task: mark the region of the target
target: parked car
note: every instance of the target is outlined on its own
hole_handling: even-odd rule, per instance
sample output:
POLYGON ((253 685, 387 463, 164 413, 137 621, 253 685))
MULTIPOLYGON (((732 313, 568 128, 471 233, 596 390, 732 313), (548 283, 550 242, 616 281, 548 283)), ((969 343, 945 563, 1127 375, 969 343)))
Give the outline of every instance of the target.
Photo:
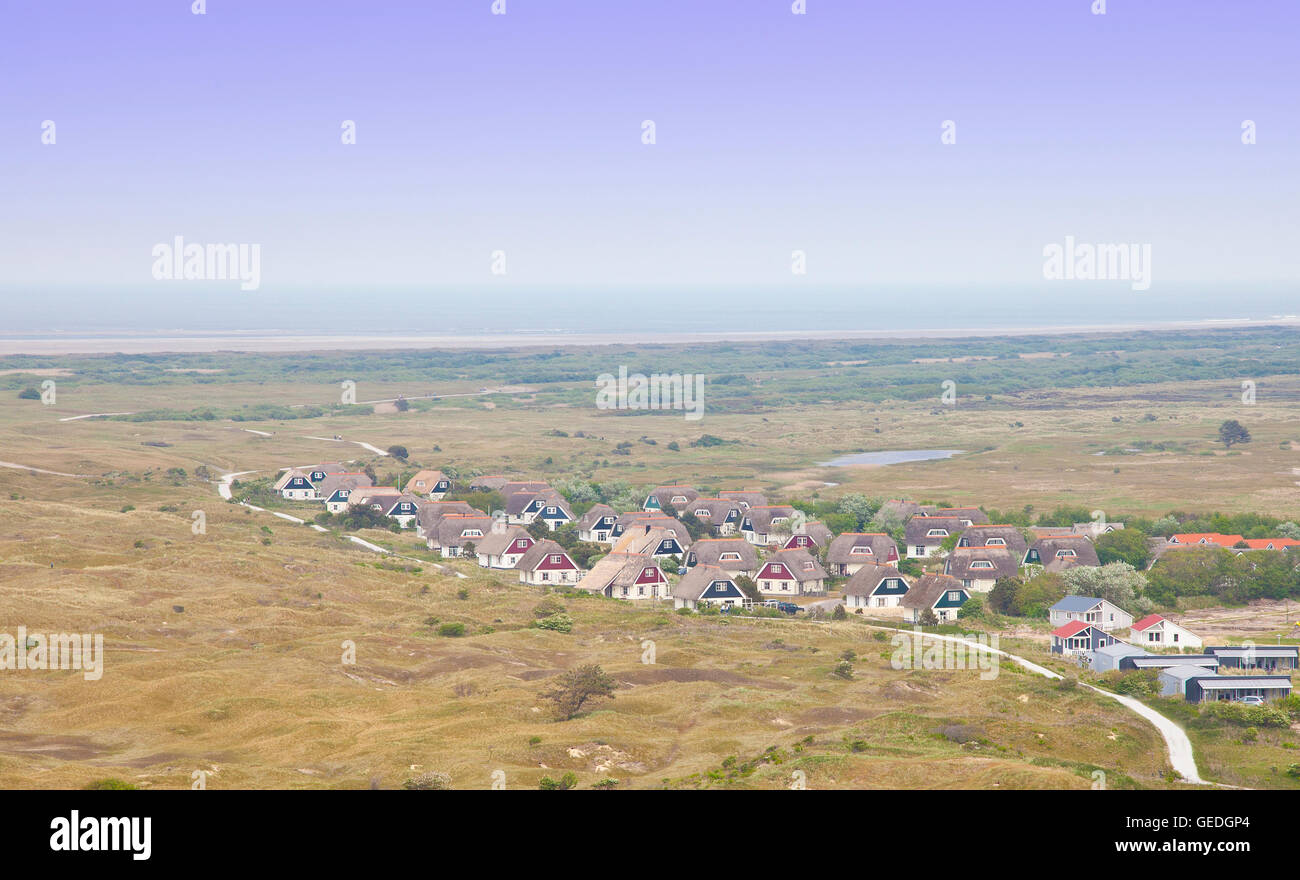
POLYGON ((1262 697, 1255 695, 1248 695, 1239 698, 1238 702, 1249 705, 1264 705, 1265 701, 1262 697))
POLYGON ((802 610, 798 604, 787 602, 778 602, 776 607, 780 611, 787 614, 794 614, 802 610))

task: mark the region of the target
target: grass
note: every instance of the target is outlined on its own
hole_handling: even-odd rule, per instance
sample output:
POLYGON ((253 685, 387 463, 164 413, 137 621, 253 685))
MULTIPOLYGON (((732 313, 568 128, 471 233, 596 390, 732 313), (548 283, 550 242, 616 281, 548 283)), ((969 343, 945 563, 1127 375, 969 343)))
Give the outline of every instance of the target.
MULTIPOLYGON (((964 672, 893 671, 864 621, 726 620, 593 599, 563 598, 572 633, 533 627, 540 591, 460 561, 461 579, 419 562, 389 561, 330 535, 223 502, 195 469, 271 476, 279 467, 351 458, 390 474, 399 464, 356 445, 309 439, 309 435, 406 446, 418 464, 561 479, 765 487, 777 497, 832 497, 849 491, 1013 509, 1080 503, 1116 519, 1177 509, 1268 512, 1299 519, 1296 375, 1260 375, 1258 403, 1248 407, 1236 400, 1241 365, 1224 366, 1222 378, 1170 381, 1173 359, 1203 350, 1134 340, 1143 369, 1162 381, 1064 387, 1066 358, 960 364, 992 397, 964 393, 953 408, 903 389, 887 401, 857 392, 894 372, 952 369, 953 364, 910 365, 911 349, 883 367, 820 367, 809 359, 854 360, 850 347, 784 350, 788 371, 740 346, 717 363, 762 384, 729 382, 701 423, 670 415, 595 411, 587 368, 602 355, 565 353, 538 366, 479 353, 447 354, 425 381, 403 357, 388 380, 370 355, 356 361, 370 372, 361 400, 434 390, 458 393, 540 378, 530 391, 421 403, 405 413, 329 412, 350 361, 333 357, 158 356, 148 364, 53 358, 29 368, 63 369, 56 408, 16 397, 28 376, 0 395, 0 460, 86 476, 66 478, 0 467, 0 632, 103 632, 107 649, 104 678, 93 683, 72 672, 10 672, 0 675, 0 786, 80 788, 108 778, 145 788, 188 788, 194 770, 208 771, 209 788, 386 788, 427 772, 447 773, 456 788, 489 788, 498 769, 511 787, 536 788, 542 777, 575 773, 582 789, 612 777, 624 788, 786 788, 800 770, 808 787, 1088 788, 1095 768, 1105 771, 1111 787, 1168 787, 1163 746, 1154 729, 1117 704, 1082 688, 1066 691, 1006 664, 995 681, 964 672), (537 696, 560 670, 596 662, 622 683, 614 698, 569 722, 556 722, 537 696), (240 409, 245 407, 319 405, 327 414, 293 422, 57 420, 82 413, 240 409), (874 468, 828 469, 815 463, 851 450, 933 447, 967 449, 953 460, 874 468), (1212 442, 1218 423, 1239 418, 1256 438, 1229 457, 1212 442), (853 679, 833 674, 847 649, 855 651, 853 679), (164 371, 195 365, 227 372, 195 376, 164 371), (722 446, 690 447, 704 432, 729 441, 722 446), (641 664, 644 640, 655 642, 657 663, 641 664), (190 530, 196 509, 206 512, 206 535, 190 530), (344 642, 355 645, 356 664, 343 664, 344 642), (611 454, 618 442, 632 442, 629 456, 611 454)), ((1190 729, 1208 778, 1292 788, 1283 732, 1243 746, 1226 734, 1190 729)), ((434 561, 407 535, 369 530, 362 537, 418 559, 434 561)), ((1254 343, 1283 344, 1267 363, 1294 356, 1294 338, 1263 335, 1254 343)), ((1041 661, 1042 644, 1006 640, 1003 647, 1041 661)), ((674 351, 641 347, 642 356, 669 365, 674 351)), ((1205 362, 1232 361, 1228 343, 1205 362)))

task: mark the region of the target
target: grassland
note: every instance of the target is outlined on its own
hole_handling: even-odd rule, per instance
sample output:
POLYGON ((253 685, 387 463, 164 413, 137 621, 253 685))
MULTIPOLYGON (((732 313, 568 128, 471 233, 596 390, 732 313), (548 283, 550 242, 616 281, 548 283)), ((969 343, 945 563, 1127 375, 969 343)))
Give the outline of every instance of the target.
MULTIPOLYGON (((993 682, 965 672, 895 672, 881 654, 890 650, 864 622, 729 621, 591 599, 565 600, 576 627, 568 635, 529 627, 540 592, 459 562, 460 579, 427 565, 405 570, 331 536, 222 502, 195 470, 272 472, 281 467, 350 458, 391 472, 395 464, 360 447, 310 437, 404 445, 420 464, 560 479, 764 487, 777 496, 831 497, 848 491, 1012 509, 1082 504, 1115 518, 1180 509, 1265 512, 1300 518, 1300 394, 1294 330, 1190 338, 1153 336, 965 343, 994 360, 961 362, 961 341, 887 349, 812 343, 765 353, 748 347, 600 349, 540 353, 450 353, 3 359, 0 370, 60 370, 56 406, 16 396, 45 377, 32 372, 0 374, 0 460, 78 476, 0 469, 0 631, 103 632, 109 650, 103 679, 90 683, 74 672, 0 673, 0 786, 73 787, 111 775, 150 787, 188 787, 193 770, 212 771, 208 787, 394 787, 424 769, 448 773, 456 787, 489 787, 494 769, 520 788, 572 769, 585 787, 609 776, 622 787, 780 787, 802 769, 810 787, 1089 787, 1093 768, 1106 771, 1111 785, 1172 786, 1157 732, 1121 707, 1081 689, 1065 690, 1006 665, 993 682), (709 385, 705 418, 596 411, 592 378, 623 363, 633 370, 700 370, 729 380, 709 385), (537 695, 560 669, 596 662, 622 682, 614 699, 571 721, 556 721, 537 695), (816 463, 849 451, 936 447, 968 450, 952 460, 874 468, 825 468, 816 463), (338 406, 340 381, 358 381, 358 400, 455 394, 413 404, 411 411, 338 406), (1228 453, 1214 442, 1218 423, 1230 417, 1246 423, 1255 440, 1228 453), (318 408, 310 418, 270 419, 259 407, 318 408), (844 650, 857 652, 853 680, 831 674, 844 650), (955 406, 939 402, 946 373, 958 384, 955 406), (82 414, 153 412, 153 416, 61 420, 82 414), (465 623, 465 638, 438 636, 443 622, 465 623), (205 511, 207 534, 191 533, 192 511, 205 511), (343 641, 356 643, 357 664, 341 664, 343 641), (1241 381, 1256 382, 1256 403, 1241 402, 1241 381), (655 642, 656 664, 641 663, 645 639, 655 642), (1027 357, 1054 345, 1069 357, 1027 357), (705 432, 724 444, 691 446, 705 432)), ((1235 784, 1270 785, 1274 757, 1242 763, 1225 735, 1197 742, 1235 784)), ((418 558, 414 536, 368 535, 418 558)))

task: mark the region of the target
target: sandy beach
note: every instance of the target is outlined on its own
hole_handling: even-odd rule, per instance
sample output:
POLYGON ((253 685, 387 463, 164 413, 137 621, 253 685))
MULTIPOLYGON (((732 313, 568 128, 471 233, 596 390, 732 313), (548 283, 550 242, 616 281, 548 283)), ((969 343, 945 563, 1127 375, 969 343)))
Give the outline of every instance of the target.
POLYGON ((815 330, 612 333, 558 332, 446 335, 307 335, 273 331, 237 331, 221 333, 145 332, 134 334, 34 334, 0 337, 0 355, 149 354, 159 353, 352 351, 411 349, 491 349, 538 347, 811 340, 927 339, 1066 334, 1300 325, 1300 317, 1289 316, 1266 319, 1238 319, 1056 326, 886 330, 815 330))

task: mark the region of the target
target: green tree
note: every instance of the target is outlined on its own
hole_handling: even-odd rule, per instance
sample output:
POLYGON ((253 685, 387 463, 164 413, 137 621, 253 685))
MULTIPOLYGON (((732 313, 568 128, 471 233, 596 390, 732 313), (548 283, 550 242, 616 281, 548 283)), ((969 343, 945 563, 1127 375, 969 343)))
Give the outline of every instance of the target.
POLYGON ((1144 613, 1151 610, 1152 604, 1144 595, 1147 584, 1146 578, 1132 566, 1124 562, 1113 562, 1100 567, 1078 566, 1063 572, 1059 575, 1070 595, 1081 595, 1101 598, 1132 613, 1144 613))
POLYGON ((1145 570, 1150 561, 1152 555, 1147 536, 1142 532, 1132 528, 1124 528, 1103 534, 1094 542, 1100 561, 1104 564, 1115 562, 1124 562, 1139 570, 1145 570))
POLYGON ((562 720, 569 720, 575 717, 587 703, 593 700, 605 698, 613 698, 617 683, 614 679, 604 672, 599 665, 587 664, 568 670, 560 675, 553 686, 541 694, 541 698, 552 701, 555 705, 558 714, 562 720))
POLYGON ((1251 436, 1248 430, 1235 419, 1223 421, 1219 428, 1219 438, 1226 448, 1231 448, 1232 444, 1247 443, 1251 441, 1251 436))

